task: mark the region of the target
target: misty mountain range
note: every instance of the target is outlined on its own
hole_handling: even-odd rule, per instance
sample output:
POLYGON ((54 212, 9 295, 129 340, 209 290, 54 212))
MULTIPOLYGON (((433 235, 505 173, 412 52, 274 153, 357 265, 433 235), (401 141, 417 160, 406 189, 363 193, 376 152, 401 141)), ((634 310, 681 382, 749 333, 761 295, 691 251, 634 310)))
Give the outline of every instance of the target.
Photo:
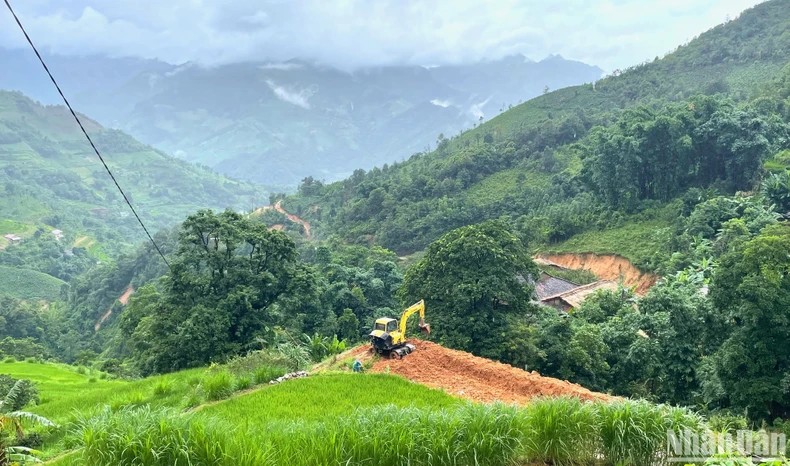
MULTIPOLYGON (((360 69, 350 72, 302 60, 272 63, 245 63, 206 68, 193 64, 173 65, 159 61, 128 58, 46 56, 45 59, 75 108, 106 126, 117 128, 176 157, 206 165, 233 177, 274 185, 294 185, 307 175, 330 181, 341 179, 357 168, 368 168, 403 159, 434 145, 439 133, 449 136, 500 113, 504 109, 541 94, 546 87, 553 89, 597 80, 603 72, 600 68, 553 55, 537 62, 520 55, 465 65, 443 66, 392 66, 360 69)), ((60 99, 32 53, 27 50, 0 50, 0 88, 21 91, 44 104, 60 104, 60 99)))

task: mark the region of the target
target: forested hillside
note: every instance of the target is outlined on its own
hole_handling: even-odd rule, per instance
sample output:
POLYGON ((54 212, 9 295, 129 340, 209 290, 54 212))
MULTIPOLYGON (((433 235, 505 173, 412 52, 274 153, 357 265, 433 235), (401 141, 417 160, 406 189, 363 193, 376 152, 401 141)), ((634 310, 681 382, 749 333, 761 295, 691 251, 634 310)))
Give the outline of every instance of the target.
MULTIPOLYGON (((12 220, 15 224, 2 234, 16 233, 26 239, 38 227, 47 227, 46 235, 53 229, 62 230, 68 244, 86 235, 116 251, 125 244, 131 245, 143 238, 142 231, 65 106, 42 106, 19 93, 0 91, 0 219, 12 220)), ((104 128, 88 118, 82 117, 89 133, 140 214, 154 231, 179 222, 185 215, 202 207, 247 209, 264 194, 260 188, 224 178, 209 170, 180 161, 137 141, 120 131, 104 128)))
MULTIPOLYGON (((103 263, 112 262, 123 253, 133 251, 145 237, 139 225, 66 108, 62 106, 43 106, 17 92, 0 91, 0 271, 0 293, 20 299, 40 299, 50 302, 65 299, 69 284, 74 285, 78 277, 103 263)), ((106 129, 87 117, 82 116, 86 128, 145 223, 153 232, 180 223, 185 215, 204 207, 248 209, 266 195, 263 188, 225 178, 208 169, 175 159, 116 130, 106 129)), ((94 283, 87 288, 113 293, 94 283)))
POLYGON ((324 186, 311 180, 301 186, 299 196, 286 199, 282 205, 312 221, 320 235, 338 234, 350 242, 372 242, 405 254, 420 250, 451 228, 505 215, 530 224, 537 244, 550 245, 587 230, 621 225, 625 217, 639 212, 655 218, 648 208, 653 200, 668 201, 691 187, 716 188, 722 193, 752 189, 763 164, 788 146, 786 137, 788 56, 790 37, 787 32, 790 1, 780 0, 762 4, 707 32, 663 58, 625 70, 592 84, 566 88, 535 98, 458 137, 438 139, 438 150, 366 172, 358 170, 348 180, 324 186), (665 167, 672 167, 674 173, 661 174, 665 167), (622 159, 607 159, 606 153, 622 159), (608 182, 614 191, 606 192, 608 182))

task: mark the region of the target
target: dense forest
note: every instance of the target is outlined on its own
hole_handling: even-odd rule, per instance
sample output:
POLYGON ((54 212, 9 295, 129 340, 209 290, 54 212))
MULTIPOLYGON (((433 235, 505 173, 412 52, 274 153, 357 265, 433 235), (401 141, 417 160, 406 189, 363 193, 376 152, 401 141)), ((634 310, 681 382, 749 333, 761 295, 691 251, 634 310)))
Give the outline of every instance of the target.
MULTIPOLYGON (((0 352, 17 357, 54 357, 70 363, 91 364, 122 377, 136 377, 223 362, 256 349, 270 349, 300 364, 323 357, 334 342, 363 342, 375 317, 398 314, 402 307, 424 299, 435 331, 429 337, 444 345, 571 381, 601 392, 697 407, 700 411, 737 413, 767 424, 790 414, 790 357, 788 311, 790 304, 790 67, 790 1, 765 2, 659 59, 619 72, 596 83, 548 92, 456 137, 437 136, 437 150, 328 184, 308 176, 294 196, 274 195, 270 198, 313 224, 310 239, 298 226, 280 230, 271 227, 290 223, 283 214, 270 209, 250 216, 233 209, 193 209, 181 224, 160 230, 154 237, 168 257, 169 268, 148 244, 121 251, 99 265, 77 246, 66 256, 47 230, 35 230, 31 240, 0 251, 0 265, 29 268, 65 281, 60 298, 47 303, 5 296, 0 302, 0 352), (534 284, 540 273, 532 254, 560 248, 574 238, 604 233, 616 236, 615 246, 632 247, 635 266, 664 278, 643 297, 626 288, 595 294, 573 312, 561 313, 535 303, 534 284), (647 225, 651 235, 634 239, 628 233, 633 225, 647 225), (127 305, 119 300, 128 289, 133 291, 127 305)), ((79 197, 95 195, 66 173, 61 180, 36 180, 79 197)), ((222 184, 200 195, 231 201, 236 195, 222 184)), ((5 193, 29 188, 6 182, 5 193)), ((184 184, 183 197, 201 188, 184 184)), ((135 180, 132 165, 124 180, 135 180)))

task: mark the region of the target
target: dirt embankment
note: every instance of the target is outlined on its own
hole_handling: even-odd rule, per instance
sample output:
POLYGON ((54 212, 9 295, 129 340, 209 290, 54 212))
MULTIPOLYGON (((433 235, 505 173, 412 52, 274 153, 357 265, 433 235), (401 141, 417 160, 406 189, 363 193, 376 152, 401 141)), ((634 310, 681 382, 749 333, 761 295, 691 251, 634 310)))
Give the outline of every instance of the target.
MULTIPOLYGON (((118 299, 121 304, 125 306, 128 304, 130 297, 134 292, 134 288, 130 284, 124 292, 118 299)), ((94 327, 95 331, 98 331, 105 320, 106 321, 112 314, 112 304, 108 309, 100 318, 96 323, 94 327)))
MULTIPOLYGON (((466 352, 448 349, 431 342, 419 340, 411 340, 418 350, 401 360, 393 359, 380 359, 373 364, 371 372, 387 372, 400 375, 410 380, 433 388, 445 390, 449 394, 477 402, 489 402, 500 401, 508 403, 526 404, 533 398, 543 396, 574 396, 586 400, 608 400, 609 396, 588 390, 578 384, 539 375, 535 372, 527 372, 509 365, 478 357, 466 352)), ((373 357, 369 350, 369 345, 364 345, 351 351, 348 356, 365 361, 373 357)))
POLYGON ((589 253, 578 254, 573 253, 542 255, 539 256, 563 267, 571 269, 581 269, 590 270, 601 279, 606 280, 622 281, 627 287, 636 286, 636 293, 642 295, 646 293, 657 282, 660 277, 656 275, 640 271, 626 258, 616 255, 600 255, 589 253))

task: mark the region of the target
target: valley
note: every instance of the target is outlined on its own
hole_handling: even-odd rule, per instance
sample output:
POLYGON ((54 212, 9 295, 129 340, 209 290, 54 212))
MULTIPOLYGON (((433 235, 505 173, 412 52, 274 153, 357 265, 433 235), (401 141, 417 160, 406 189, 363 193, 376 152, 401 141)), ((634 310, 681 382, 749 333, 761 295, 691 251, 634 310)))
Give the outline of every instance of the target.
MULTIPOLYGON (((601 77, 602 69, 552 54, 537 63, 509 49, 488 59, 414 66, 412 58, 350 69, 306 59, 171 64, 149 58, 45 53, 119 183, 152 235, 149 241, 72 118, 38 78, 20 79, 15 72, 33 76, 34 62, 20 50, 2 48, 1 87, 0 105, 0 466, 44 463, 61 466, 277 465, 664 465, 682 458, 676 439, 691 433, 703 439, 749 438, 753 445, 768 445, 790 433, 790 323, 790 35, 790 0, 766 0, 656 57, 601 77)), ((753 466, 759 455, 732 449, 683 457, 684 464, 753 466)), ((257 31, 268 15, 243 15, 238 5, 221 9, 231 24, 257 31)), ((786 464, 787 451, 761 451, 776 466, 786 464)))

